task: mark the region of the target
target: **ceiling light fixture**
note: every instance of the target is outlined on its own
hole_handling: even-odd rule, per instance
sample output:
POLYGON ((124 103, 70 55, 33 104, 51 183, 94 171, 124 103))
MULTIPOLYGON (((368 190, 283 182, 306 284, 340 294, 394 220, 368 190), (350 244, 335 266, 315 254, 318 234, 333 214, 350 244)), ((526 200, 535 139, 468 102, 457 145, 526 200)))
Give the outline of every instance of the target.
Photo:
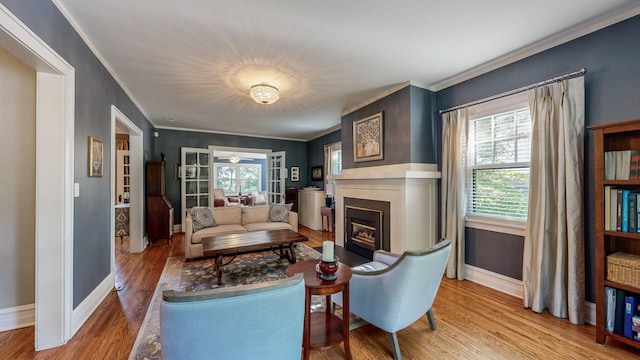
POLYGON ((270 85, 262 84, 251 86, 250 91, 250 97, 258 103, 263 104, 272 104, 276 102, 279 98, 279 90, 275 87, 270 85))
POLYGON ((234 164, 235 164, 239 163, 242 159, 238 156, 233 155, 235 156, 229 156, 229 161, 234 164))

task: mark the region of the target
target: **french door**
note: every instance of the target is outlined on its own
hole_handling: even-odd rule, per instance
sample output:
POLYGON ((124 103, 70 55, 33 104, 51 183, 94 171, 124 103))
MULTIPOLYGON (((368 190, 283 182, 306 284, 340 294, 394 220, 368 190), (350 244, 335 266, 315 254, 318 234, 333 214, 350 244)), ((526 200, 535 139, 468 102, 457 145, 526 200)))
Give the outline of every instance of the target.
POLYGON ((268 177, 267 181, 268 201, 270 204, 285 203, 285 180, 287 176, 287 170, 285 162, 285 151, 273 152, 268 155, 267 162, 267 171, 268 177))

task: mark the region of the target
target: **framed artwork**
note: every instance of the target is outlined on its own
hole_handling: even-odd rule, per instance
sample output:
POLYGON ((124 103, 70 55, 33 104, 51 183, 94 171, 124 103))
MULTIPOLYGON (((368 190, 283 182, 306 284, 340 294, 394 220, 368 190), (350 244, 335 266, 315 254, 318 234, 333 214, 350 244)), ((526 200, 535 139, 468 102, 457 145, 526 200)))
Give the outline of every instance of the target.
POLYGON ((379 113, 363 119, 354 122, 353 126, 354 162, 362 162, 383 159, 383 113, 379 111, 379 113))
POLYGON ((178 180, 182 178, 181 169, 181 165, 179 164, 175 164, 175 180, 178 180))
POLYGON ((89 177, 103 177, 103 142, 95 138, 90 136, 89 139, 89 177))
POLYGON ((319 167, 312 167, 312 180, 315 181, 322 181, 323 179, 323 167, 321 166, 317 166, 319 167))
POLYGON ((299 167, 295 166, 292 166, 291 169, 291 181, 297 182, 298 180, 299 182, 299 167))

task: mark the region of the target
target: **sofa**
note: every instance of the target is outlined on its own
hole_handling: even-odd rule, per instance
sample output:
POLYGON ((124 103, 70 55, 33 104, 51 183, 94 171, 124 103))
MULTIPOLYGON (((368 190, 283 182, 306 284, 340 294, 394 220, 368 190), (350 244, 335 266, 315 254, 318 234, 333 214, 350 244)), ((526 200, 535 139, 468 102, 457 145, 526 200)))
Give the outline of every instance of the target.
POLYGON ((247 198, 248 200, 246 204, 250 206, 265 205, 267 204, 267 191, 251 191, 247 198))
POLYGON ((239 206, 225 207, 207 207, 193 208, 186 212, 184 238, 185 250, 185 259, 191 259, 203 256, 202 238, 213 236, 264 230, 289 229, 298 232, 298 214, 289 210, 290 206, 283 204, 243 207, 239 206), (202 218, 202 214, 208 215, 212 215, 213 219, 202 218))

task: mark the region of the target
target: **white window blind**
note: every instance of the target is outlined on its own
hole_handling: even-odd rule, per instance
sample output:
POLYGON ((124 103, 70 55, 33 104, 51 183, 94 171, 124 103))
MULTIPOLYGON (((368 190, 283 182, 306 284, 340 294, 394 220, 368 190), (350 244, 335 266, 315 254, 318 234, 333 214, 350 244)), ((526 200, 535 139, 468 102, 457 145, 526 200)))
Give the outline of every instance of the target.
POLYGON ((520 102, 514 110, 502 111, 487 115, 492 110, 485 105, 485 111, 470 119, 467 165, 468 214, 522 220, 526 220, 528 208, 529 172, 531 141, 531 119, 528 107, 522 108, 520 102))

